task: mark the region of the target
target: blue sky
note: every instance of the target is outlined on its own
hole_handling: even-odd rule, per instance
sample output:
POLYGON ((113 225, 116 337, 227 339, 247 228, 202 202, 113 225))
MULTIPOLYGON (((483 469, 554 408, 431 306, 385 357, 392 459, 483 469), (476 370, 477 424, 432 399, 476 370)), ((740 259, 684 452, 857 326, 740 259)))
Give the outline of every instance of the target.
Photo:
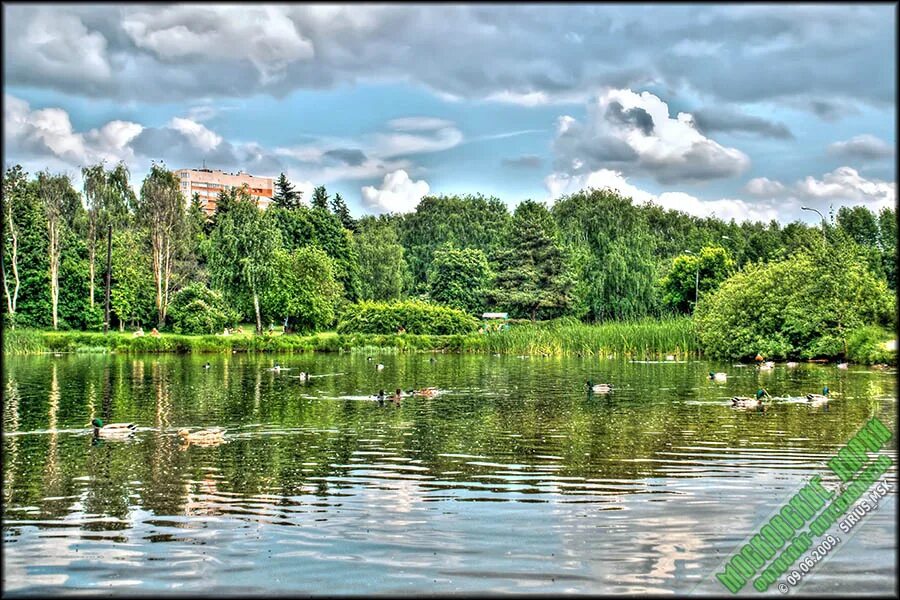
POLYGON ((694 214, 739 219, 815 220, 801 205, 822 209, 861 204, 876 210, 896 203, 896 7, 892 5, 649 5, 355 5, 8 5, 4 5, 4 164, 69 172, 80 186, 79 167, 99 161, 127 161, 137 186, 154 159, 173 168, 206 166, 275 177, 282 171, 305 193, 321 183, 344 196, 354 214, 412 211, 423 194, 480 193, 499 197, 512 206, 527 198, 548 202, 585 187, 613 187, 641 202, 652 202, 694 214))

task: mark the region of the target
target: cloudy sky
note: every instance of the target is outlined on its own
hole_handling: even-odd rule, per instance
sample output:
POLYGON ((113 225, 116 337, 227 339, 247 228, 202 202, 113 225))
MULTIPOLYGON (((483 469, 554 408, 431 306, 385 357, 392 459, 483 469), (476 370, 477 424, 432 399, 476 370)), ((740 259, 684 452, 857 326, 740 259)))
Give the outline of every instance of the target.
POLYGON ((65 170, 80 186, 79 167, 101 160, 126 160, 138 184, 154 159, 174 168, 206 166, 275 177, 282 171, 304 191, 321 184, 344 196, 354 214, 411 211, 423 194, 480 193, 498 196, 512 206, 527 198, 546 201, 587 186, 616 188, 640 202, 652 201, 693 214, 741 219, 817 220, 802 204, 826 210, 843 205, 894 206, 896 198, 896 6, 580 5, 352 5, 6 5, 4 11, 4 161, 30 170, 65 170))

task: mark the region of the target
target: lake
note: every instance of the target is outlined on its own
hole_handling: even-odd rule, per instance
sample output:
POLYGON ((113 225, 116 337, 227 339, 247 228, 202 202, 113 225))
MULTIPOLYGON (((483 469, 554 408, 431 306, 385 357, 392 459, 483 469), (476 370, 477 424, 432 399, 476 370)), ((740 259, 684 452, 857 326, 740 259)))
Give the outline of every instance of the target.
MULTIPOLYGON (((346 355, 67 355, 5 358, 3 370, 4 588, 10 594, 104 591, 111 593, 315 593, 330 594, 496 592, 537 593, 728 593, 713 577, 732 553, 814 475, 822 474, 825 487, 837 488, 824 462, 873 415, 896 431, 896 372, 807 364, 759 372, 753 367, 707 362, 633 362, 617 359, 459 355, 346 355), (778 399, 819 392, 827 383, 833 398, 824 408, 795 401, 777 401, 765 412, 732 409, 731 395, 751 395, 761 386, 778 399), (86 424, 95 416, 107 422, 133 421, 140 428, 130 440, 95 440, 86 424), (176 431, 203 426, 225 427, 225 442, 214 446, 184 445, 176 431), (381 406, 370 398, 378 389, 439 387, 437 397, 411 397, 381 406), (610 395, 587 395, 587 378, 615 386, 610 395), (727 383, 709 381, 708 371, 727 371, 727 383), (267 371, 277 360, 290 371, 267 371), (302 370, 314 375, 307 382, 296 376, 302 370)), ((890 467, 891 494, 796 589, 804 593, 896 593, 896 468, 890 467)), ((896 462, 896 436, 886 450, 896 462)))

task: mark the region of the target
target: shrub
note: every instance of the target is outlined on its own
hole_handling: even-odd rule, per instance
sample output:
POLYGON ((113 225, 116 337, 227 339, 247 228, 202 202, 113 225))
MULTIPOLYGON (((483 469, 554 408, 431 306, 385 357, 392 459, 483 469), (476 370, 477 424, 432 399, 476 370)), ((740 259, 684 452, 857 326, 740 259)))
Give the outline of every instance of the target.
POLYGON ((172 322, 172 328, 175 333, 194 334, 210 334, 222 331, 224 327, 234 324, 239 316, 226 304, 222 295, 200 283, 195 283, 180 290, 173 299, 169 307, 168 315, 172 322))
POLYGON ((831 244, 823 249, 801 254, 783 261, 752 265, 728 279, 712 294, 700 298, 694 318, 703 351, 715 358, 748 358, 759 353, 771 358, 833 356, 847 355, 849 333, 866 325, 888 324, 892 317, 892 299, 884 281, 872 275, 847 244, 831 244))
POLYGON ((340 317, 337 329, 338 333, 396 334, 402 327, 408 334, 441 335, 467 334, 478 329, 478 321, 460 310, 414 301, 387 303, 363 302, 348 307, 340 317))
POLYGON ((896 361, 896 352, 884 348, 884 342, 892 338, 892 333, 878 326, 865 326, 852 331, 847 338, 847 357, 855 362, 870 364, 877 363, 892 363, 896 361))

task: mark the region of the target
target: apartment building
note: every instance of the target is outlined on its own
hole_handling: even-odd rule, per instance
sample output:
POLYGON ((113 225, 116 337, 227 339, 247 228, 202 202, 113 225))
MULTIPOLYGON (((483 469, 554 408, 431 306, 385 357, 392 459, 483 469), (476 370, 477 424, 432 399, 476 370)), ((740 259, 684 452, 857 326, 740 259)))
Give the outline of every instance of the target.
POLYGON ((204 167, 199 169, 182 169, 175 171, 180 183, 180 190, 185 197, 190 200, 196 192, 199 197, 202 205, 207 215, 212 215, 215 211, 218 196, 220 191, 235 188, 246 187, 250 195, 261 209, 266 209, 272 202, 274 185, 272 178, 253 176, 244 172, 228 173, 218 170, 209 169, 204 167))

